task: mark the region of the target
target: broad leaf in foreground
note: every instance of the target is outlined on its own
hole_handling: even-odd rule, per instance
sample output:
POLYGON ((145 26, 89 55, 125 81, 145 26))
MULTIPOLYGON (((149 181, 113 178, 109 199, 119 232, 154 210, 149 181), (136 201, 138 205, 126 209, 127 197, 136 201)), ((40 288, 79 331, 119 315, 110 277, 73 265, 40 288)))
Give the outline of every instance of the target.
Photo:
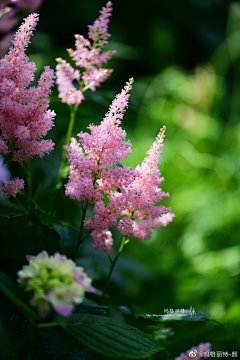
POLYGON ((122 359, 136 359, 145 358, 164 349, 155 342, 147 335, 139 330, 126 324, 122 323, 110 318, 102 316, 87 314, 81 315, 77 314, 73 314, 67 321, 62 323, 62 326, 73 336, 82 343, 91 349, 103 355, 110 357, 122 359))

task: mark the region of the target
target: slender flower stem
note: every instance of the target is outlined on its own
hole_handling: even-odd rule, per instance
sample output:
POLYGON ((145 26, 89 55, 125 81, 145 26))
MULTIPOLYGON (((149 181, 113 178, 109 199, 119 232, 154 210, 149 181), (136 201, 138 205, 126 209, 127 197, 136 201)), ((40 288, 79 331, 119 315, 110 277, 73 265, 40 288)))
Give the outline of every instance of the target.
MULTIPOLYGON (((76 104, 72 107, 70 107, 70 120, 67 133, 65 142, 67 146, 68 144, 69 146, 71 135, 72 137, 72 131, 74 124, 75 120, 75 116, 78 108, 78 104, 76 104)), ((65 157, 66 159, 66 154, 65 157)), ((64 153, 65 155, 65 152, 64 153)))
POLYGON ((74 258, 75 261, 77 257, 80 249, 80 247, 83 242, 86 238, 87 237, 82 238, 83 232, 84 222, 87 210, 89 203, 87 200, 85 207, 83 207, 82 219, 81 222, 79 234, 78 242, 75 253, 74 258))
POLYGON ((106 282, 103 292, 102 296, 102 300, 104 300, 110 281, 111 277, 112 274, 117 261, 121 254, 125 245, 129 242, 130 239, 125 239, 125 235, 123 238, 117 254, 114 260, 113 261, 111 257, 109 254, 110 263, 111 261, 111 266, 106 282))
POLYGON ((112 265, 113 261, 111 255, 108 253, 109 260, 112 265))
MULTIPOLYGON (((70 119, 69 123, 66 137, 65 141, 65 145, 69 145, 71 136, 72 136, 72 132, 75 121, 75 116, 78 108, 78 104, 76 104, 72 107, 71 105, 70 108, 70 119)), ((61 162, 58 176, 57 181, 57 188, 60 188, 62 184, 62 179, 64 175, 64 173, 66 162, 66 154, 65 149, 63 149, 61 162)))
MULTIPOLYGON (((62 186, 63 182, 63 178, 65 174, 66 158, 66 154, 65 149, 63 149, 62 154, 62 158, 57 178, 56 179, 55 186, 55 190, 52 195, 51 198, 51 210, 52 216, 54 213, 54 205, 57 195, 57 190, 59 190, 62 186)), ((69 145, 71 136, 72 136, 72 132, 75 121, 75 116, 78 108, 78 104, 73 105, 75 106, 69 106, 70 110, 70 119, 69 123, 66 137, 65 141, 65 145, 69 145)))

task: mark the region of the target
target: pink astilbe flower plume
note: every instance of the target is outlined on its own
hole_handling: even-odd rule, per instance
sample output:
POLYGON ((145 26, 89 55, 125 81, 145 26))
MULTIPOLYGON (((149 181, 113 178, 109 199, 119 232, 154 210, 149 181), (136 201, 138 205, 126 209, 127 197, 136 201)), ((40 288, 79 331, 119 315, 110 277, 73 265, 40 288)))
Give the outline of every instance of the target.
POLYGON ((169 194, 164 192, 159 187, 164 180, 164 178, 159 176, 161 175, 158 167, 160 163, 160 155, 164 153, 160 150, 164 146, 163 142, 165 137, 166 127, 164 126, 160 131, 148 153, 147 151, 148 156, 143 161, 141 165, 136 167, 136 171, 138 175, 131 185, 131 191, 135 192, 135 196, 133 198, 131 210, 129 209, 136 221, 133 224, 133 236, 142 241, 151 237, 151 232, 166 225, 174 219, 175 215, 169 212, 172 210, 163 206, 154 206, 163 200, 163 198, 169 197, 169 194))
POLYGON ((120 94, 118 94, 112 103, 108 112, 99 126, 91 124, 87 127, 90 129, 91 134, 82 132, 78 134, 80 144, 72 137, 70 146, 66 146, 66 151, 67 157, 71 165, 70 175, 70 179, 66 187, 66 193, 71 199, 80 201, 85 200, 92 202, 99 201, 102 197, 101 192, 96 187, 107 164, 112 165, 126 157, 131 151, 131 143, 125 140, 126 132, 119 127, 128 103, 129 93, 133 79, 125 86, 120 94))
POLYGON ((70 146, 66 146, 67 157, 70 163, 70 169, 69 181, 66 186, 66 195, 75 200, 94 203, 94 218, 85 219, 84 225, 92 230, 93 246, 97 249, 103 249, 109 253, 112 249, 113 239, 109 228, 116 226, 123 235, 136 238, 140 241, 150 238, 151 232, 164 226, 171 222, 175 216, 168 207, 156 205, 169 195, 161 190, 159 186, 164 179, 160 175, 158 165, 166 130, 163 126, 142 164, 134 169, 127 167, 115 166, 132 151, 130 141, 126 140, 126 133, 120 126, 126 109, 128 105, 129 93, 132 87, 133 79, 130 79, 123 90, 116 97, 112 103, 108 112, 99 126, 89 125, 90 134, 81 132, 78 136, 79 142, 72 137, 70 146), (104 204, 107 197, 107 205, 104 204))
POLYGON ((24 188, 24 180, 19 178, 14 178, 7 184, 3 186, 0 190, 0 191, 5 198, 14 197, 16 197, 20 190, 24 188))
POLYGON ((89 30, 88 35, 89 39, 85 39, 83 35, 75 34, 75 50, 71 49, 66 49, 69 55, 78 67, 82 68, 82 73, 78 70, 74 70, 71 65, 61 58, 56 58, 57 63, 56 70, 59 95, 63 103, 72 104, 80 104, 84 99, 83 93, 88 89, 95 91, 96 87, 100 87, 102 82, 103 82, 110 76, 113 71, 112 69, 107 69, 102 67, 103 64, 108 62, 117 51, 113 50, 102 52, 102 50, 108 43, 108 39, 111 35, 108 32, 108 25, 112 10, 112 4, 110 0, 100 12, 100 15, 93 25, 88 26, 89 30), (77 90, 73 83, 75 79, 79 85, 79 90, 77 90))
POLYGON ((55 115, 54 111, 48 110, 49 104, 48 98, 51 93, 51 89, 54 81, 54 73, 49 66, 45 67, 36 87, 29 87, 30 83, 34 80, 34 72, 36 68, 35 64, 29 60, 25 53, 26 46, 27 47, 38 20, 38 15, 33 13, 28 16, 20 27, 15 36, 13 41, 13 45, 5 56, 0 61, 0 154, 5 155, 5 162, 15 161, 20 162, 24 161, 36 155, 41 157, 53 150, 54 143, 50 140, 44 140, 43 138, 54 125, 53 122, 55 115))

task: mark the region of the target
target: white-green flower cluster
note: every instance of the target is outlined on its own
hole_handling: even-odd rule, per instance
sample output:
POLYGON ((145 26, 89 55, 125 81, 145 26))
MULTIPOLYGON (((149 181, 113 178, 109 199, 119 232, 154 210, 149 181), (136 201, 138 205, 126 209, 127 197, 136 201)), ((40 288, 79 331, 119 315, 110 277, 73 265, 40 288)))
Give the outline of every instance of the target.
POLYGON ((55 312, 65 317, 70 316, 74 309, 74 305, 79 304, 83 301, 85 291, 90 292, 94 292, 95 290, 91 285, 92 280, 83 272, 83 268, 78 266, 71 260, 57 252, 53 256, 49 256, 46 251, 42 251, 37 256, 25 255, 30 265, 25 265, 22 270, 18 271, 18 283, 28 291, 32 291, 34 295, 30 302, 31 305, 37 308, 38 313, 41 318, 46 318, 53 308, 55 312))

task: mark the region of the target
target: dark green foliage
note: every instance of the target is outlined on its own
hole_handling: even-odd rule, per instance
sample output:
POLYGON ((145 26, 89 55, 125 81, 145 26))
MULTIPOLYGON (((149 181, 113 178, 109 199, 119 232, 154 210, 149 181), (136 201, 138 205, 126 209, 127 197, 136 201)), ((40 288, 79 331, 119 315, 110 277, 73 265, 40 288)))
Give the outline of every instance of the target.
POLYGON ((64 325, 68 332, 77 339, 87 346, 101 354, 111 357, 122 359, 136 359, 149 357, 151 355, 163 349, 146 335, 137 329, 113 319, 96 315, 78 315, 76 314, 71 316, 64 325))
POLYGON ((24 295, 25 295, 9 277, 1 271, 0 272, 0 289, 5 296, 25 315, 27 319, 28 319, 33 321, 39 318, 37 316, 33 309, 26 304, 26 299, 24 299, 24 295))
POLYGON ((0 319, 0 346, 2 359, 17 360, 18 360, 18 358, 15 353, 11 344, 8 336, 4 329, 4 328, 0 319))

